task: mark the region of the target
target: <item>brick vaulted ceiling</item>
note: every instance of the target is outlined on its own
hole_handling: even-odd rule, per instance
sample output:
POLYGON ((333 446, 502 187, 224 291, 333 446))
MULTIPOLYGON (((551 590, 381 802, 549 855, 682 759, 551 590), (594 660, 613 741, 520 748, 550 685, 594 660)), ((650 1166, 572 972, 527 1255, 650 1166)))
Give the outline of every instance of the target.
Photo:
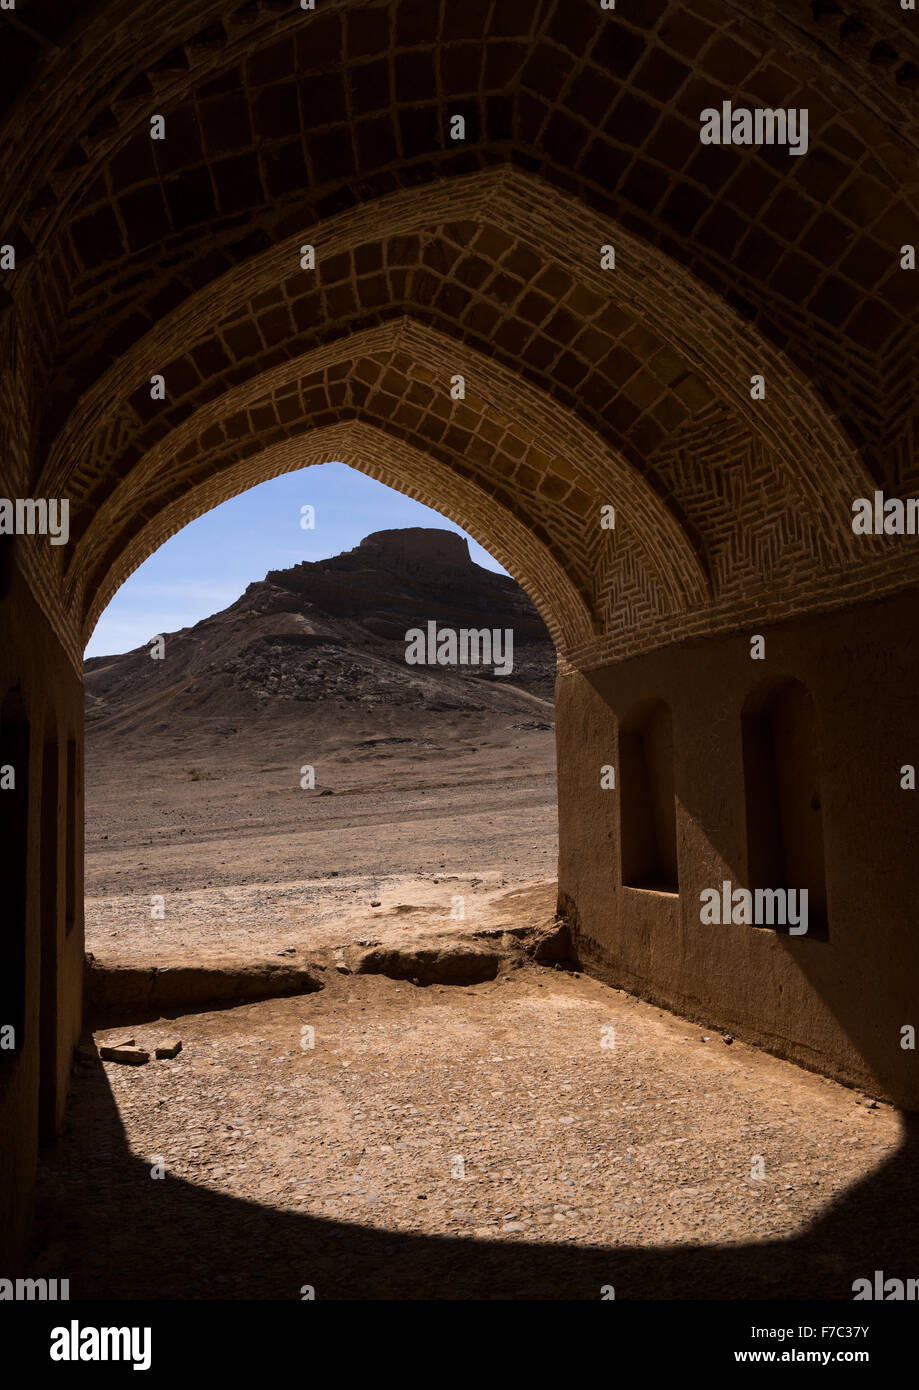
POLYGON ((916 550, 850 534, 851 500, 878 485, 903 496, 919 487, 915 445, 919 277, 899 270, 901 244, 919 241, 919 18, 881 1, 620 0, 612 13, 593 0, 320 0, 307 12, 294 1, 114 0, 66 4, 22 0, 0 19, 0 90, 3 102, 0 241, 16 245, 17 269, 1 277, 4 461, 10 488, 71 498, 73 539, 64 556, 30 553, 36 587, 62 597, 76 634, 85 638, 114 589, 155 546, 199 512, 270 474, 337 456, 457 518, 529 588, 564 654, 583 663, 686 635, 855 597, 915 580, 916 550), (720 102, 809 108, 809 152, 701 145, 699 111, 720 102), (617 506, 616 532, 599 530, 602 504, 617 506), (766 400, 749 399, 752 373, 766 374, 766 400), (299 246, 316 245, 316 270, 300 269, 299 246), (166 376, 166 401, 150 400, 151 374, 166 376), (150 140, 151 115, 166 117, 167 140, 150 140), (616 271, 600 269, 602 244, 616 246, 616 271), (466 401, 450 400, 450 377, 466 377, 466 401), (466 117, 466 140, 450 140, 452 115, 466 117))

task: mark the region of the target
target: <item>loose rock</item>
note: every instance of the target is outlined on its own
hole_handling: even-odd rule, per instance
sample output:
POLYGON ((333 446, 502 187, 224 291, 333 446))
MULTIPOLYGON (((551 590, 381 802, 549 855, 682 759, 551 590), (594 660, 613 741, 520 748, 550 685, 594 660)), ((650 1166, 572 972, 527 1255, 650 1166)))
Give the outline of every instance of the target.
POLYGON ((127 1046, 101 1046, 100 1051, 101 1057, 106 1060, 129 1065, 141 1065, 148 1062, 150 1058, 149 1052, 143 1048, 127 1046))

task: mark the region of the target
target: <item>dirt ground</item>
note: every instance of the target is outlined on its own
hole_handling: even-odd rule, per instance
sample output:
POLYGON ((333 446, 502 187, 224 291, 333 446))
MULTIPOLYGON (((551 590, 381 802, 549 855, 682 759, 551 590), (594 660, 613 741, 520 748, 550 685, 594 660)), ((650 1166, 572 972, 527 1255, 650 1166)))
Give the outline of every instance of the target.
POLYGON ((180 755, 87 760, 86 947, 103 964, 135 964, 232 958, 243 961, 346 945, 362 938, 405 939, 458 929, 469 934, 494 924, 494 904, 507 891, 555 879, 557 847, 554 738, 551 728, 519 729, 511 717, 441 717, 428 728, 368 735, 365 725, 322 755, 315 789, 300 788, 298 755, 282 760, 283 743, 267 736, 248 752, 237 742, 230 757, 222 744, 199 743, 194 762, 180 755))
POLYGON ((86 869, 87 933, 96 930, 95 904, 113 895, 165 893, 216 886, 320 879, 333 891, 335 875, 436 877, 441 871, 477 876, 489 872, 511 883, 556 875, 555 745, 549 705, 539 719, 460 712, 421 723, 404 718, 340 720, 336 737, 327 723, 295 729, 269 721, 246 737, 224 738, 216 731, 201 730, 185 752, 180 741, 162 735, 146 744, 87 747, 86 869), (300 768, 315 767, 315 789, 300 787, 300 768))
POLYGON ((43 1167, 38 1266, 69 1270, 73 1298, 300 1298, 308 1285, 318 1298, 599 1298, 606 1284, 621 1298, 851 1298, 851 1281, 876 1268, 905 1268, 889 1212, 914 1195, 912 1163, 903 1166, 901 1122, 887 1107, 869 1108, 853 1092, 674 1018, 578 974, 527 964, 474 987, 420 986, 379 976, 332 974, 322 992, 98 1032, 98 1044, 131 1037, 144 1048, 178 1035, 183 1047, 177 1058, 134 1067, 88 1060, 78 1068, 67 1135, 43 1167))
POLYGON ((96 1029, 96 1046, 131 1038, 143 1049, 178 1036, 179 1056, 132 1067, 99 1059, 91 1047, 76 1068, 65 1134, 42 1161, 33 1273, 69 1271, 72 1298, 286 1299, 473 1298, 631 1298, 851 1298, 851 1282, 879 1268, 910 1276, 911 1242, 890 1213, 916 1205, 910 1119, 831 1082, 674 1017, 565 967, 538 963, 519 949, 526 929, 552 920, 555 844, 552 732, 467 717, 452 730, 378 731, 377 738, 414 737, 418 744, 386 743, 355 759, 353 741, 325 765, 331 797, 297 787, 298 758, 263 745, 246 758, 135 757, 91 765, 87 849, 87 945, 102 965, 321 958, 319 992, 96 1029), (362 971, 365 957, 438 948, 445 940, 495 952, 494 976, 472 985, 421 983, 362 971), (164 920, 150 919, 150 897, 164 897, 164 920))

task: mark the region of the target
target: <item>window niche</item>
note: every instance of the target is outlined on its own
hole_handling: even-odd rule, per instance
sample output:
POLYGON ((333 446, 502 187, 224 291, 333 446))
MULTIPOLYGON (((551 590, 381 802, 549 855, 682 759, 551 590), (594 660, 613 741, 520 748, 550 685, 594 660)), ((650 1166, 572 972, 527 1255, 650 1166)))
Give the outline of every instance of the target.
POLYGON ((828 938, 828 926, 819 747, 815 704, 809 692, 798 680, 790 679, 764 684, 748 698, 741 715, 746 805, 748 886, 753 889, 807 890, 808 936, 819 940, 828 938))
POLYGON ((673 893, 678 892, 678 873, 674 785, 672 720, 669 708, 662 700, 651 700, 634 707, 619 726, 619 781, 622 884, 627 886, 673 893))

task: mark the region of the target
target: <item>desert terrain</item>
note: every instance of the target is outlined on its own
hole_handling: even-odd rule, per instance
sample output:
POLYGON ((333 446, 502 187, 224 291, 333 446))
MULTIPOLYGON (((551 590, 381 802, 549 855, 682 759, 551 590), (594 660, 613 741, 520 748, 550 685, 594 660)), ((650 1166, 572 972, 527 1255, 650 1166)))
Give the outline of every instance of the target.
POLYGON ((71 1269, 74 1298, 478 1298, 651 1298, 850 1298, 853 1278, 904 1259, 886 1212, 908 1193, 900 1120, 889 1107, 611 989, 581 973, 555 910, 556 837, 551 642, 517 586, 477 568, 445 532, 373 536, 349 556, 269 576, 223 613, 166 640, 162 663, 141 652, 87 663, 86 981, 94 1028, 80 1052, 65 1139, 43 1162, 34 1267, 71 1269), (524 640, 512 680, 405 667, 401 637, 419 616, 519 627, 524 640), (100 1055, 117 1044, 151 1059, 132 1066, 100 1055), (156 1045, 178 1042, 178 1055, 156 1059, 156 1045), (314 767, 315 785, 300 786, 303 766, 314 767))
POLYGON ((242 958, 336 944, 342 928, 395 921, 401 932, 457 922, 459 893, 466 926, 472 930, 497 892, 552 881, 556 860, 555 759, 553 720, 554 647, 536 612, 514 582, 473 565, 463 540, 448 532, 411 530, 373 535, 348 556, 269 575, 231 607, 187 632, 167 636, 162 661, 144 651, 87 662, 86 949, 106 961, 168 960, 184 950, 202 957, 235 950, 242 958), (468 668, 410 667, 405 662, 404 632, 434 615, 441 625, 514 628, 515 668, 508 680, 468 668), (151 898, 162 897, 162 917, 151 916, 151 898))

